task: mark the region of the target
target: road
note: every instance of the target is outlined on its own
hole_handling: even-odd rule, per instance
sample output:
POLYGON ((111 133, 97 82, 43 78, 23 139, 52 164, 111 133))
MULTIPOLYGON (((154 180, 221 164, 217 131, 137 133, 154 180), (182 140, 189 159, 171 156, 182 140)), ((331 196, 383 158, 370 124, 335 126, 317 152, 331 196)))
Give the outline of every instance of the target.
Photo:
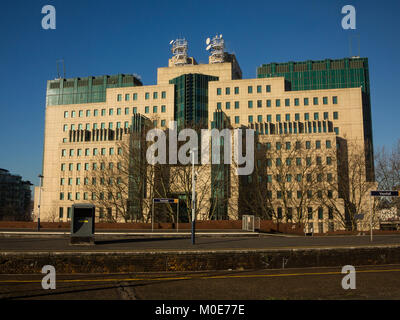
POLYGON ((221 237, 214 237, 196 238, 196 245, 192 245, 190 238, 184 237, 178 238, 138 237, 121 237, 117 238, 97 237, 95 246, 70 246, 68 237, 60 238, 22 238, 18 237, 4 238, 0 238, 0 252, 11 251, 47 251, 135 251, 158 250, 193 250, 244 249, 259 249, 282 248, 333 247, 345 247, 379 245, 396 245, 400 244, 400 235, 375 235, 372 243, 369 236, 342 236, 310 237, 298 236, 294 237, 276 236, 272 236, 250 237, 231 237, 227 236, 221 237))
POLYGON ((265 300, 290 299, 400 299, 400 265, 381 265, 379 266, 362 266, 356 267, 356 289, 343 290, 341 283, 344 276, 341 272, 341 268, 311 268, 249 271, 238 271, 182 273, 92 274, 61 274, 56 276, 56 290, 45 290, 41 288, 41 280, 44 275, 0 275, 0 299, 43 299, 80 300, 84 299, 95 300, 99 299, 124 300, 190 300, 194 299, 209 300, 261 299, 265 300))

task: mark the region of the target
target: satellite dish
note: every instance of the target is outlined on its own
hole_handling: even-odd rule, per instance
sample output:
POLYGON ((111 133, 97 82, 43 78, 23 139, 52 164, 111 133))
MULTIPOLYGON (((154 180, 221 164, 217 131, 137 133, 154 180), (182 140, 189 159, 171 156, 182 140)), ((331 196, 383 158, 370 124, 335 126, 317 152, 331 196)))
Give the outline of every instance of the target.
POLYGON ((175 40, 171 40, 170 43, 170 45, 172 45, 174 41, 175 40))
POLYGON ((207 51, 210 50, 211 46, 211 44, 209 44, 206 48, 207 51))
POLYGON ((206 40, 206 44, 209 45, 211 41, 210 38, 207 38, 206 40))

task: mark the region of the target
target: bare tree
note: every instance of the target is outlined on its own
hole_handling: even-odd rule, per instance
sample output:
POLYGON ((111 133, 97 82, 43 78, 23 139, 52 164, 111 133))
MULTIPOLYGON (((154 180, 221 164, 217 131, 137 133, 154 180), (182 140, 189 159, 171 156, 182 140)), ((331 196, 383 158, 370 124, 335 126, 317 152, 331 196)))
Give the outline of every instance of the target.
POLYGON ((337 150, 333 149, 327 156, 331 157, 333 162, 337 164, 337 174, 334 174, 321 168, 319 174, 324 178, 317 183, 318 188, 323 192, 323 196, 319 199, 321 204, 331 208, 334 212, 336 220, 343 228, 351 230, 357 230, 358 221, 357 214, 374 212, 374 202, 370 195, 370 191, 376 186, 376 182, 367 181, 366 174, 366 163, 364 150, 355 142, 349 143, 347 140, 338 138, 337 142, 339 147, 337 150), (338 202, 338 198, 343 200, 338 202))

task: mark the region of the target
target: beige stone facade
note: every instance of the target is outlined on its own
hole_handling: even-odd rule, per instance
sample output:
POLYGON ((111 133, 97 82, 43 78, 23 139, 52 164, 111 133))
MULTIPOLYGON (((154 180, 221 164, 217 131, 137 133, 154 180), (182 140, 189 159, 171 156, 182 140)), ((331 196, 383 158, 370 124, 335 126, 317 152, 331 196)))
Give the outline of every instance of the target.
MULTIPOLYGON (((275 144, 279 136, 285 135, 293 144, 296 140, 309 141, 315 146, 316 139, 322 143, 321 154, 324 159, 326 140, 332 147, 329 152, 336 149, 338 137, 364 150, 364 130, 361 88, 295 91, 286 91, 284 78, 241 79, 241 70, 235 58, 231 56, 231 62, 198 65, 192 58, 190 65, 176 66, 170 61, 168 67, 158 68, 156 85, 149 85, 106 89, 106 102, 95 103, 46 106, 43 166, 43 182, 41 198, 41 221, 68 221, 68 210, 74 202, 90 202, 91 195, 86 191, 85 183, 90 183, 91 171, 98 155, 104 153, 107 162, 113 162, 118 152, 118 141, 127 135, 134 113, 141 114, 150 119, 155 126, 166 129, 169 122, 174 120, 175 88, 169 81, 181 75, 190 73, 216 76, 220 80, 208 82, 208 119, 210 126, 215 111, 219 109, 229 118, 232 129, 244 126, 254 129, 259 132, 259 141, 264 144, 269 143, 275 144), (76 132, 75 140, 70 131, 90 131, 98 129, 122 129, 118 139, 108 140, 106 136, 86 142, 76 132)), ((317 213, 310 222, 314 222, 314 232, 343 228, 340 224, 329 218, 325 209, 323 219, 319 219, 317 213)), ((230 212, 231 218, 240 217, 238 195, 232 192, 229 207, 236 207, 236 213, 230 212)), ((36 187, 34 212, 37 218, 38 210, 38 187, 36 187)), ((344 209, 343 200, 338 198, 338 194, 334 194, 340 208, 344 209)), ((331 173, 337 176, 337 167, 335 162, 331 173)), ((319 206, 315 204, 314 211, 319 206)))

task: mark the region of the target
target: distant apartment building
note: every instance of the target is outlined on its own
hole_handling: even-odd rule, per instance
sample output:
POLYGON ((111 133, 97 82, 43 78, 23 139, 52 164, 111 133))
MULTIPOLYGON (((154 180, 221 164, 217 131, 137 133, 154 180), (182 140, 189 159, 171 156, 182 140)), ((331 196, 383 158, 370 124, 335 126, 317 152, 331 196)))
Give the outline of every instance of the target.
POLYGON ((29 220, 31 217, 31 192, 30 187, 33 185, 28 181, 23 181, 21 176, 11 174, 8 170, 0 169, 0 220, 6 220, 10 221, 19 220, 29 220))
MULTIPOLYGON (((149 222, 149 204, 155 196, 148 185, 133 181, 142 173, 149 170, 148 166, 140 167, 134 166, 122 177, 117 173, 106 176, 100 173, 121 168, 121 156, 125 151, 120 143, 147 127, 168 131, 169 121, 176 121, 179 130, 190 124, 202 128, 252 129, 255 133, 255 170, 249 176, 235 176, 233 164, 211 165, 201 172, 205 186, 198 185, 198 193, 207 188, 207 194, 203 195, 204 204, 198 204, 198 219, 240 219, 242 214, 254 214, 266 219, 304 223, 309 230, 320 232, 348 228, 354 221, 354 210, 370 213, 370 202, 363 197, 362 205, 355 209, 351 195, 365 193, 374 186, 373 147, 367 59, 355 57, 336 60, 311 61, 263 65, 258 69, 256 79, 242 79, 242 72, 234 54, 214 50, 207 64, 198 64, 194 58, 188 57, 184 42, 173 43, 173 56, 166 67, 157 68, 157 85, 145 85, 134 75, 122 75, 51 80, 47 82, 43 175, 41 198, 42 220, 70 220, 72 203, 91 202, 97 204, 96 218, 100 221, 113 215, 115 221, 123 221, 120 205, 106 206, 103 200, 116 198, 122 204, 128 203, 128 210, 137 218, 149 222), (362 171, 360 178, 365 185, 356 192, 352 188, 350 178, 355 169, 351 161, 359 156, 358 148, 361 152, 362 171), (106 186, 121 186, 124 179, 128 180, 126 193, 106 186), (137 189, 141 190, 141 199, 133 199, 132 193, 137 189), (95 192, 94 185, 104 185, 104 192, 95 192)), ((190 193, 187 189, 190 183, 180 183, 171 188, 171 182, 179 173, 177 167, 168 169, 166 187, 159 176, 164 174, 156 170, 153 178, 155 189, 168 189, 164 195, 180 199, 183 203, 180 211, 189 211, 190 193)), ((130 147, 130 159, 134 159, 138 151, 137 147, 130 147)), ((35 190, 35 212, 38 205, 38 186, 35 190)))

